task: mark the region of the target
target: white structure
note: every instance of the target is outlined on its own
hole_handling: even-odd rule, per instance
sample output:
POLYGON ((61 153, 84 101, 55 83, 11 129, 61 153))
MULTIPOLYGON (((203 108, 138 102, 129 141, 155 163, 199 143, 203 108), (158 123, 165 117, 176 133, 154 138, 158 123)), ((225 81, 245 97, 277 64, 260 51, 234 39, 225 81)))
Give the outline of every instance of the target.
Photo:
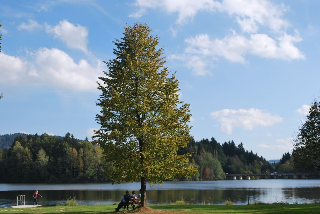
POLYGON ((26 206, 25 205, 25 195, 18 195, 17 198, 17 206, 22 205, 26 206), (20 205, 19 203, 20 201, 20 205))

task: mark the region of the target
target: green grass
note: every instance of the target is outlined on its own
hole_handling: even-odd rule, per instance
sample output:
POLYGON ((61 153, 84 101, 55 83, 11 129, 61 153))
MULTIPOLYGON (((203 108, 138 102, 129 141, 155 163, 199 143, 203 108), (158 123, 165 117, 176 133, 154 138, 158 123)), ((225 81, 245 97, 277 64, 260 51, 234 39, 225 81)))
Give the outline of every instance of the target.
POLYGON ((320 204, 269 204, 265 205, 235 205, 231 206, 221 205, 165 205, 149 206, 154 209, 171 210, 186 210, 191 211, 185 213, 320 213, 320 204))
MULTIPOLYGON (((152 211, 151 213, 174 213, 178 214, 187 213, 250 213, 292 213, 320 213, 320 204, 266 204, 262 205, 235 205, 231 206, 221 205, 151 205, 148 206, 154 210, 148 210, 144 212, 133 212, 136 213, 150 213, 152 211)), ((115 213, 114 209, 117 205, 108 205, 86 206, 78 205, 80 206, 53 206, 49 207, 27 208, 20 209, 18 208, 0 208, 0 213, 6 213, 10 214, 15 213, 85 213, 115 213)), ((131 210, 125 213, 133 213, 131 210)), ((121 209, 120 213, 126 212, 121 209)))

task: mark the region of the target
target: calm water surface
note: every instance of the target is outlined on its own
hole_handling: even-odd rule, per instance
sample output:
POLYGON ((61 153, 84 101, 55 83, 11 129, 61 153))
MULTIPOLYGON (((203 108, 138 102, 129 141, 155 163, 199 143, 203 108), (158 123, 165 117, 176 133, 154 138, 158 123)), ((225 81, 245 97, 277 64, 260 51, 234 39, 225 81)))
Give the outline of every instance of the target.
MULTIPOLYGON (((224 204, 226 200, 230 200, 236 204, 244 205, 248 203, 248 197, 251 202, 258 201, 266 203, 282 202, 291 203, 307 203, 320 202, 320 180, 297 180, 281 179, 275 180, 271 179, 269 180, 240 180, 206 181, 165 182, 161 185, 147 186, 148 191, 147 194, 148 204, 166 204, 183 199, 189 203, 198 204, 224 204)), ((7 207, 16 204, 16 195, 26 195, 26 204, 33 204, 32 193, 37 189, 43 197, 39 199, 39 204, 46 205, 55 205, 58 203, 64 203, 69 197, 76 197, 77 203, 90 205, 101 204, 109 204, 118 203, 125 190, 138 190, 140 187, 140 183, 136 183, 114 184, 107 183, 103 184, 0 184, 0 207, 7 207)))

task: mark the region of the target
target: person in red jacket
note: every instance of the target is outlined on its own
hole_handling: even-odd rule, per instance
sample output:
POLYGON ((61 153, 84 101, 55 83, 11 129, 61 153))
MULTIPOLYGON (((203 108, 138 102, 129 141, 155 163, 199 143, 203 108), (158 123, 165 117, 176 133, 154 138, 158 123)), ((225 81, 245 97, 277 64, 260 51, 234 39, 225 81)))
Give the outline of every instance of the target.
POLYGON ((38 200, 37 202, 38 197, 42 197, 38 192, 38 191, 37 189, 33 195, 34 201, 35 199, 34 205, 38 205, 38 200))

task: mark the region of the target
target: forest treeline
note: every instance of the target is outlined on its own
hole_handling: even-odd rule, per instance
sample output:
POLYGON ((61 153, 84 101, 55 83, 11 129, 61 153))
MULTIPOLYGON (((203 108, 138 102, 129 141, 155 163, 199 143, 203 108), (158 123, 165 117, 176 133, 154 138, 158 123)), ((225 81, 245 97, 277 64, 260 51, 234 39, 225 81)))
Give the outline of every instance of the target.
POLYGON ((13 133, 15 134, 10 134, 0 135, 0 149, 9 148, 12 144, 17 136, 21 136, 21 135, 26 137, 29 135, 22 133, 13 133))
MULTIPOLYGON (((52 136, 47 134, 37 135, 16 135, 13 143, 8 147, 0 149, 0 182, 13 183, 61 183, 84 182, 110 182, 108 169, 113 166, 106 162, 103 156, 103 151, 99 145, 94 145, 87 139, 81 142, 68 132, 64 137, 52 136)), ((250 151, 245 150, 242 143, 237 145, 232 141, 226 142, 222 144, 218 143, 213 137, 210 140, 206 139, 199 141, 192 140, 187 147, 179 150, 180 155, 191 151, 190 164, 197 166, 199 170, 190 180, 217 180, 225 178, 225 173, 233 174, 238 173, 245 173, 249 174, 262 173, 266 173, 280 170, 284 172, 290 172, 294 170, 291 159, 291 154, 285 153, 278 164, 271 164, 262 157, 250 151)), ((187 178, 181 178, 182 181, 187 178)))

